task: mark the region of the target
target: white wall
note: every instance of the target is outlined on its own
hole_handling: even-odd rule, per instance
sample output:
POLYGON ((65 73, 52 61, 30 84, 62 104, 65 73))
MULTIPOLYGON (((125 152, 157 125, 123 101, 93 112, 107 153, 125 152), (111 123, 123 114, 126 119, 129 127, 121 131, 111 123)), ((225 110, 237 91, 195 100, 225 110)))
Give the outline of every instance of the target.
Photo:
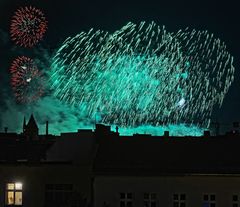
POLYGON ((232 195, 238 193, 240 196, 240 175, 236 176, 218 176, 196 175, 190 175, 188 176, 172 176, 150 177, 123 177, 118 176, 114 177, 98 176, 95 178, 94 187, 94 191, 95 207, 102 207, 103 202, 106 201, 109 203, 110 207, 119 207, 119 192, 132 192, 134 195, 134 207, 143 207, 143 194, 145 193, 152 192, 157 193, 159 204, 158 206, 163 207, 173 207, 173 193, 186 193, 187 199, 187 207, 201 207, 203 202, 203 194, 216 194, 216 207, 232 207, 232 195))

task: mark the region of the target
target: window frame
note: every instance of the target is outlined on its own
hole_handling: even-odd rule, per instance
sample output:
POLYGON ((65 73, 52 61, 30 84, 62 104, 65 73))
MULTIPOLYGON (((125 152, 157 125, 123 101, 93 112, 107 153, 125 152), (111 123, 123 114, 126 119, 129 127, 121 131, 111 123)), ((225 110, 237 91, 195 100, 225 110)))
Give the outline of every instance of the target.
POLYGON ((4 198, 5 196, 4 206, 21 206, 19 207, 23 206, 23 183, 19 182, 15 182, 11 181, 12 182, 6 182, 5 185, 5 193, 4 198), (9 201, 9 193, 13 193, 13 200, 10 204, 9 201), (21 195, 19 196, 21 200, 20 199, 21 204, 18 204, 17 200, 16 199, 16 194, 17 194, 21 195), (9 188, 9 185, 13 185, 13 189, 9 188), (21 187, 19 189, 19 186, 17 188, 16 185, 19 185, 20 183, 21 187))
POLYGON ((157 193, 155 192, 144 192, 143 197, 143 206, 145 206, 145 202, 147 202, 149 207, 152 207, 152 202, 155 202, 155 207, 157 207, 158 203, 157 205, 157 199, 158 201, 157 197, 157 193), (148 194, 148 198, 145 198, 145 195, 148 194), (152 195, 156 196, 154 197, 156 198, 152 198, 152 195))
POLYGON ((59 201, 54 198, 58 197, 57 194, 64 194, 68 193, 70 197, 70 199, 73 194, 73 184, 69 183, 46 183, 45 186, 45 192, 44 205, 47 206, 51 204, 51 206, 54 202, 54 204, 59 201), (52 203, 48 199, 48 198, 46 197, 50 195, 54 196, 53 197, 52 203))
POLYGON ((235 207, 234 205, 236 205, 236 207, 239 207, 240 207, 240 193, 234 193, 232 194, 231 195, 231 206, 234 207, 235 207), (237 200, 234 200, 234 196, 237 196, 237 200))
POLYGON ((183 207, 180 205, 184 204, 185 206, 186 207, 187 205, 187 194, 184 192, 175 192, 177 193, 173 193, 172 196, 172 206, 175 207, 175 205, 178 207, 183 207), (184 199, 181 199, 182 196, 184 196, 184 199))
POLYGON ((131 207, 133 207, 133 198, 134 194, 131 192, 119 192, 119 207, 121 207, 121 202, 124 202, 124 207, 128 207, 128 202, 131 202, 131 207), (124 198, 121 198, 121 194, 124 194, 125 195, 124 198), (131 198, 129 198, 129 195, 131 195, 131 198))
POLYGON ((215 193, 203 193, 202 196, 202 205, 205 207, 206 204, 208 207, 213 207, 210 205, 214 204, 215 205, 214 207, 218 206, 217 205, 217 194, 215 193), (207 196, 207 198, 205 201, 204 197, 207 196), (214 196, 214 199, 211 199, 212 196, 214 196))

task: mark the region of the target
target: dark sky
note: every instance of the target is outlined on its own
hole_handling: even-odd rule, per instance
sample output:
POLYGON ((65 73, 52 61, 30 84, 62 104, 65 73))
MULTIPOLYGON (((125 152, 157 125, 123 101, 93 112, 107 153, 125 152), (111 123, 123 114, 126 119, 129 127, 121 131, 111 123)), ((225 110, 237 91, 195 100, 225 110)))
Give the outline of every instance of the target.
MULTIPOLYGON (((102 29, 112 32, 121 27, 130 21, 137 23, 141 21, 154 21, 161 25, 165 25, 168 31, 176 31, 183 28, 188 27, 192 29, 207 30, 226 43, 229 51, 234 57, 234 65, 236 69, 235 80, 228 93, 225 98, 224 103, 221 109, 216 111, 213 116, 215 120, 216 116, 222 122, 231 122, 236 120, 240 120, 240 112, 239 108, 240 104, 240 73, 239 69, 240 51, 240 15, 238 1, 236 0, 221 1, 217 0, 203 0, 199 1, 191 0, 175 0, 155 1, 151 0, 125 1, 113 1, 69 0, 65 1, 61 0, 57 1, 53 0, 0 0, 0 30, 9 31, 9 24, 11 17, 16 9, 20 6, 31 5, 42 9, 46 14, 49 24, 48 30, 44 40, 46 44, 51 48, 57 47, 67 36, 73 36, 83 30, 87 30, 91 28, 102 29)), ((1 48, 0 54, 10 54, 11 44, 9 47, 1 48)), ((4 60, 0 57, 0 61, 10 61, 4 60)))
POLYGON ((232 50, 237 53, 239 43, 237 41, 240 33, 239 22, 239 6, 236 0, 223 1, 213 0, 192 1, 188 0, 155 1, 151 0, 127 1, 91 1, 71 0, 67 1, 45 0, 1 0, 0 5, 0 22, 1 28, 8 29, 10 20, 13 13, 19 6, 30 5, 40 8, 45 12, 49 22, 49 29, 46 39, 52 44, 65 36, 77 34, 81 30, 88 29, 93 27, 110 31, 114 31, 130 21, 136 22, 145 21, 154 21, 160 24, 164 24, 170 30, 174 31, 178 29, 187 27, 199 29, 206 29, 214 33, 227 43, 232 50))

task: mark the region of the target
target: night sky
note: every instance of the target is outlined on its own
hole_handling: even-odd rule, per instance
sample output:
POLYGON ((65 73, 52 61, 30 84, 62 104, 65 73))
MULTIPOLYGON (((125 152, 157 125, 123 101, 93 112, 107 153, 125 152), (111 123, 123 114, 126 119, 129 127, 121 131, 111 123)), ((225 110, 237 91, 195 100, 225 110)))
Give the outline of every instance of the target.
MULTIPOLYGON (((226 43, 228 50, 234 57, 235 75, 235 80, 225 98, 223 105, 221 109, 216 109, 213 115, 213 120, 218 119, 222 124, 230 123, 234 121, 240 121, 240 112, 239 108, 240 104, 240 73, 239 69, 240 51, 240 26, 239 21, 240 17, 238 1, 230 0, 226 1, 212 0, 190 1, 182 0, 160 1, 162 0, 154 1, 150 0, 146 1, 141 0, 137 1, 92 1, 70 0, 66 1, 40 0, 36 1, 14 0, 0 0, 0 7, 0 94, 1 98, 0 103, 0 126, 2 131, 4 126, 8 126, 11 131, 17 131, 25 114, 29 116, 30 110, 35 111, 29 106, 20 106, 14 102, 14 98, 9 85, 9 69, 12 59, 21 54, 36 56, 36 48, 45 48, 50 53, 59 46, 66 37, 70 36, 74 36, 80 32, 89 30, 90 28, 101 29, 112 32, 120 28, 130 21, 137 23, 141 21, 145 21, 149 22, 154 21, 160 25, 165 25, 168 31, 175 31, 188 27, 192 29, 203 30, 207 30, 226 43), (42 42, 35 48, 31 49, 23 49, 14 45, 9 39, 9 27, 11 18, 15 10, 20 6, 28 6, 29 4, 42 10, 46 15, 48 22, 48 30, 42 42)), ((58 108, 58 122, 67 122, 64 126, 66 130, 70 129, 66 125, 71 124, 66 120, 70 119, 67 112, 62 112, 58 108)), ((55 113, 53 108, 48 115, 42 119, 38 114, 38 121, 43 124, 51 113, 55 113)))

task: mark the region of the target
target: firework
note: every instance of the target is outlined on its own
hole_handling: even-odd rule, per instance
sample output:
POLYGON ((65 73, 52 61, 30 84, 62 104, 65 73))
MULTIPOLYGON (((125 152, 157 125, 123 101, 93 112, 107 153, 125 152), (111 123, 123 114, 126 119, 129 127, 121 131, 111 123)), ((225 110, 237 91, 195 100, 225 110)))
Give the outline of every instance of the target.
POLYGON ((47 29, 47 22, 45 17, 42 11, 36 8, 29 6, 31 7, 22 7, 17 10, 11 21, 10 32, 12 40, 17 44, 24 47, 31 47, 33 46, 42 39, 47 29))
POLYGON ((87 112, 89 117, 93 117, 97 113, 101 113, 102 123, 131 127, 145 125, 174 124, 197 122, 207 127, 214 105, 221 105, 226 94, 233 80, 234 71, 233 58, 226 49, 226 45, 207 31, 181 30, 175 33, 171 33, 153 22, 149 24, 142 22, 138 24, 130 23, 112 34, 106 32, 90 30, 89 32, 83 32, 72 38, 67 38, 63 44, 56 53, 52 60, 51 81, 52 88, 56 97, 87 112))
POLYGON ((24 56, 21 56, 14 60, 12 64, 10 69, 11 77, 11 83, 14 94, 17 101, 21 103, 28 103, 36 100, 43 95, 43 77, 32 59, 24 56))

